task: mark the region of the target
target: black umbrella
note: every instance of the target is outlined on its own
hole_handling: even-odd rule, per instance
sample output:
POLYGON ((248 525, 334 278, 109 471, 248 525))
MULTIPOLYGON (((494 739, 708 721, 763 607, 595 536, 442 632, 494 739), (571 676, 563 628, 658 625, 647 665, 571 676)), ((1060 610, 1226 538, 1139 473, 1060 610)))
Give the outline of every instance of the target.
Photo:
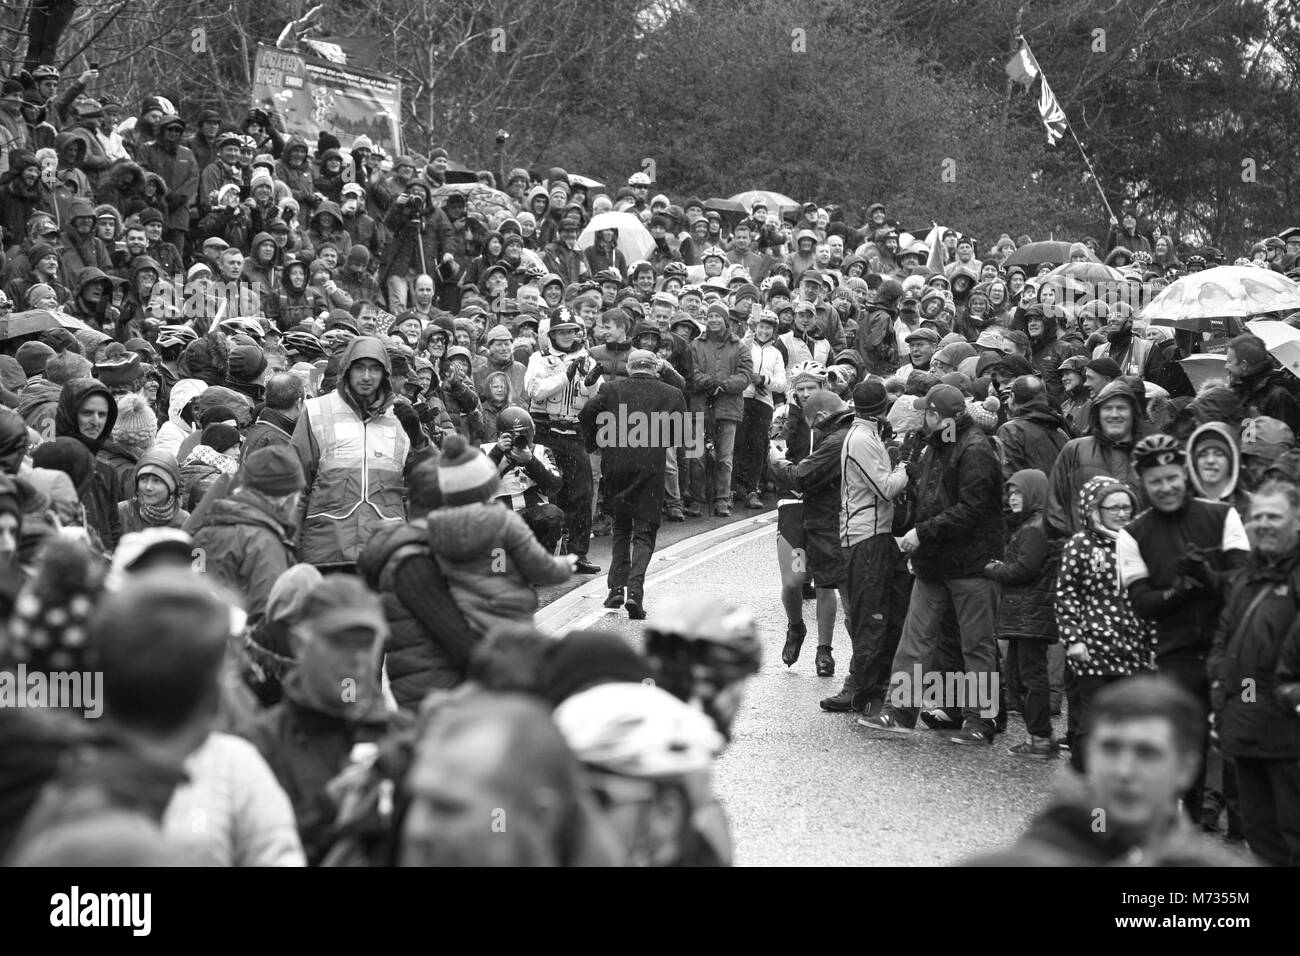
MULTIPOLYGON (((1004 266, 1016 265, 1029 266, 1037 266, 1045 262, 1060 266, 1069 261, 1072 243, 1060 241, 1041 241, 1028 243, 1012 252, 1003 263, 1004 266)), ((1090 261, 1097 261, 1094 256, 1090 261)))

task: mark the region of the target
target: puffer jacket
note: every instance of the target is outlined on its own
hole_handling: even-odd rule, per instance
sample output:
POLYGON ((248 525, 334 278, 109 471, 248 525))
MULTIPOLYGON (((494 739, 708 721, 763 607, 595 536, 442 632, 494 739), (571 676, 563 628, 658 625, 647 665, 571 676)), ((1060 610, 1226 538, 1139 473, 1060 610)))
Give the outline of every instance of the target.
POLYGON ((916 483, 915 529, 921 546, 911 554, 916 576, 928 579, 980 577, 986 564, 1001 558, 1003 550, 1002 480, 998 458, 990 440, 964 412, 956 421, 954 441, 945 441, 942 428, 929 436, 920 463, 920 476, 916 483))
POLYGON ((1000 591, 996 632, 999 639, 1058 640, 1055 614, 1056 568, 1059 549, 1050 545, 1043 527, 1043 508, 1046 501, 1047 477, 1041 470, 1025 468, 1012 475, 1007 484, 1021 492, 1024 501, 1022 510, 1008 519, 1010 530, 1003 559, 989 564, 984 571, 985 576, 999 583, 1000 591))
POLYGON ((385 666, 393 695, 400 707, 415 710, 431 690, 452 688, 463 682, 470 652, 477 640, 457 605, 429 546, 427 526, 422 522, 411 522, 378 531, 367 543, 358 560, 358 570, 370 588, 378 594, 390 630, 385 647, 385 666))
POLYGON ((715 421, 742 422, 744 417, 743 392, 754 380, 752 356, 749 348, 730 332, 724 332, 721 338, 715 338, 709 332, 690 343, 694 373, 687 389, 690 411, 712 411, 715 421), (719 385, 724 390, 715 396, 714 391, 719 385))
POLYGON ((307 144, 301 137, 294 135, 287 140, 280 159, 275 162, 274 177, 288 186, 293 197, 298 203, 304 215, 315 205, 315 190, 307 144), (302 161, 300 165, 292 165, 288 162, 291 152, 297 148, 302 150, 302 161))
POLYGON ((1071 662, 1072 669, 1081 676, 1126 676, 1155 669, 1155 633, 1153 625, 1139 618, 1119 580, 1115 533, 1103 528, 1098 511, 1100 504, 1115 491, 1126 492, 1136 508, 1137 498, 1127 484, 1105 475, 1088 479, 1076 498, 1076 523, 1080 528, 1064 546, 1057 575, 1055 615, 1062 644, 1085 643, 1091 659, 1087 663, 1071 662))
POLYGON ((1075 503, 1082 488, 1093 477, 1104 475, 1119 479, 1133 491, 1139 509, 1145 506, 1145 493, 1140 479, 1130 460, 1130 453, 1134 445, 1146 432, 1137 398, 1127 383, 1122 380, 1115 380, 1103 388, 1091 405, 1088 435, 1067 442, 1058 455, 1049 477, 1049 494, 1045 518, 1049 536, 1066 538, 1082 528, 1075 503), (1133 406, 1134 434, 1127 440, 1115 443, 1105 437, 1100 426, 1100 407, 1115 396, 1125 397, 1133 406))
POLYGON ((1048 476, 1062 449, 1070 440, 1063 418, 1048 406, 1046 398, 1041 396, 1021 406, 1017 406, 1016 415, 997 428, 997 437, 1001 448, 1003 475, 1008 480, 1017 472, 1027 469, 1036 469, 1048 476))
POLYGON ((411 443, 394 413, 390 358, 380 340, 364 335, 350 341, 339 359, 338 385, 333 392, 305 401, 290 443, 302 463, 307 480, 300 537, 302 560, 315 564, 354 564, 366 540, 385 525, 404 521, 403 481, 411 443), (347 384, 350 366, 363 358, 378 361, 384 370, 377 396, 363 409, 347 384))
POLYGON ((428 541, 453 597, 475 634, 483 637, 499 624, 514 622, 530 623, 539 603, 533 586, 563 583, 571 576, 566 558, 547 554, 521 516, 496 501, 441 508, 428 515, 428 541))
POLYGON ((200 170, 192 151, 186 147, 178 145, 173 149, 155 140, 145 145, 137 159, 143 168, 158 175, 167 187, 165 225, 170 229, 188 232, 190 223, 190 208, 196 204, 199 182, 200 170))
POLYGON ((1300 659, 1300 548, 1295 548, 1273 560, 1257 551, 1228 583, 1224 608, 1219 618, 1207 664, 1222 751, 1233 757, 1300 760, 1300 718, 1292 702, 1288 705, 1278 699, 1277 688, 1300 678, 1295 669, 1300 659), (1253 695, 1244 702, 1240 688, 1253 685, 1253 695))
POLYGON ((194 547, 203 560, 203 571, 244 596, 250 624, 256 624, 264 615, 271 588, 282 573, 295 563, 294 548, 287 535, 287 528, 273 515, 268 512, 254 494, 237 490, 233 496, 213 502, 194 535, 194 547))
POLYGON ((352 245, 352 238, 345 225, 341 210, 336 203, 327 199, 321 202, 312 214, 306 238, 314 250, 328 243, 334 245, 338 251, 338 257, 341 262, 345 259, 352 245), (328 229, 322 217, 328 214, 333 217, 333 229, 328 229))
POLYGON ((762 344, 752 341, 748 342, 751 352, 751 360, 754 371, 754 381, 744 390, 743 398, 752 398, 769 407, 774 407, 773 393, 784 394, 787 389, 786 360, 775 340, 762 344))
POLYGON ((1031 350, 1030 361, 1034 370, 1043 381, 1049 396, 1055 404, 1061 402, 1066 395, 1059 371, 1060 364, 1071 356, 1084 353, 1072 343, 1058 338, 1058 328, 1055 319, 1048 315, 1044 323, 1044 332, 1036 339, 1031 339, 1031 350))

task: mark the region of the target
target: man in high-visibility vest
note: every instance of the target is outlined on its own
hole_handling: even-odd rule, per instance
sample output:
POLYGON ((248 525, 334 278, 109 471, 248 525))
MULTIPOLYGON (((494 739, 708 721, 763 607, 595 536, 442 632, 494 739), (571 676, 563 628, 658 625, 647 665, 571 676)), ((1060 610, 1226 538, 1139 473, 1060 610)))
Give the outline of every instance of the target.
POLYGON ((320 567, 351 571, 360 552, 375 531, 406 519, 403 497, 404 473, 409 463, 431 454, 431 445, 421 427, 417 413, 405 399, 395 403, 390 360, 383 343, 377 338, 365 336, 352 339, 341 356, 336 390, 306 401, 290 442, 302 462, 308 485, 299 536, 299 559, 320 567))

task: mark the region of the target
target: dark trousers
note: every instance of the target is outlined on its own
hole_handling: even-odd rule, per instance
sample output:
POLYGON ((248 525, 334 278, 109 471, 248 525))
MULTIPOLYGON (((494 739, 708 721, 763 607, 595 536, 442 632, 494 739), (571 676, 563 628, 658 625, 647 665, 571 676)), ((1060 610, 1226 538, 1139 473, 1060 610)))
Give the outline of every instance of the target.
POLYGON ((1295 759, 1267 759, 1235 757, 1233 763, 1236 769, 1244 834, 1253 852, 1271 866, 1300 866, 1300 762, 1295 759))
POLYGON ((1052 733, 1050 710, 1050 687, 1047 662, 1048 641, 1029 639, 1010 639, 1008 648, 1007 675, 1011 690, 1022 702, 1022 711, 1027 730, 1033 737, 1050 737, 1052 733))
MULTIPOLYGON (((1157 659, 1157 673, 1170 679, 1184 689, 1200 702, 1204 712, 1208 715, 1210 708, 1209 682, 1204 656, 1183 659, 1165 660, 1157 659)), ((1200 767, 1195 781, 1184 796, 1185 806, 1193 821, 1200 825, 1207 769, 1208 723, 1202 732, 1200 754, 1200 767)))
POLYGON ((527 507, 519 513, 543 548, 550 553, 554 553, 563 534, 565 519, 563 512, 555 505, 548 503, 543 503, 527 507))
POLYGON ((555 433, 539 422, 536 439, 552 450, 562 475, 562 484, 554 502, 564 514, 568 553, 585 556, 589 549, 591 535, 593 479, 590 458, 580 437, 555 433))
POLYGON ((1066 662, 1066 688, 1068 704, 1067 739, 1071 749, 1070 764, 1077 771, 1083 774, 1085 767, 1085 749, 1088 730, 1089 713, 1092 702, 1101 689, 1111 683, 1124 679, 1122 675, 1077 675, 1072 663, 1066 662))
POLYGON ((628 597, 640 603, 644 593, 645 575, 656 544, 658 525, 626 514, 614 514, 612 521, 612 556, 607 581, 610 590, 627 589, 628 597))
POLYGON ((733 485, 736 491, 742 495, 761 490, 764 471, 766 467, 769 431, 773 415, 773 407, 749 397, 744 404, 744 417, 737 440, 736 463, 733 485))
POLYGON ((891 665, 901 637, 910 597, 912 579, 892 534, 885 532, 860 541, 845 550, 847 577, 845 589, 851 604, 845 609, 850 628, 852 655, 845 688, 864 692, 868 701, 883 703, 891 675, 891 665))

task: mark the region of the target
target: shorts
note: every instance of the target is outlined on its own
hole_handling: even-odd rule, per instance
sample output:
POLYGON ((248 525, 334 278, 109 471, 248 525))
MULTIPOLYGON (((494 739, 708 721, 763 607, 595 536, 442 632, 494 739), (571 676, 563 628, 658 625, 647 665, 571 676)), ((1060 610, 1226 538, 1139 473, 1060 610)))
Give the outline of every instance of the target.
POLYGON ((796 499, 783 499, 778 501, 777 512, 777 528, 778 536, 784 540, 793 548, 802 548, 804 544, 803 509, 803 501, 796 499))

